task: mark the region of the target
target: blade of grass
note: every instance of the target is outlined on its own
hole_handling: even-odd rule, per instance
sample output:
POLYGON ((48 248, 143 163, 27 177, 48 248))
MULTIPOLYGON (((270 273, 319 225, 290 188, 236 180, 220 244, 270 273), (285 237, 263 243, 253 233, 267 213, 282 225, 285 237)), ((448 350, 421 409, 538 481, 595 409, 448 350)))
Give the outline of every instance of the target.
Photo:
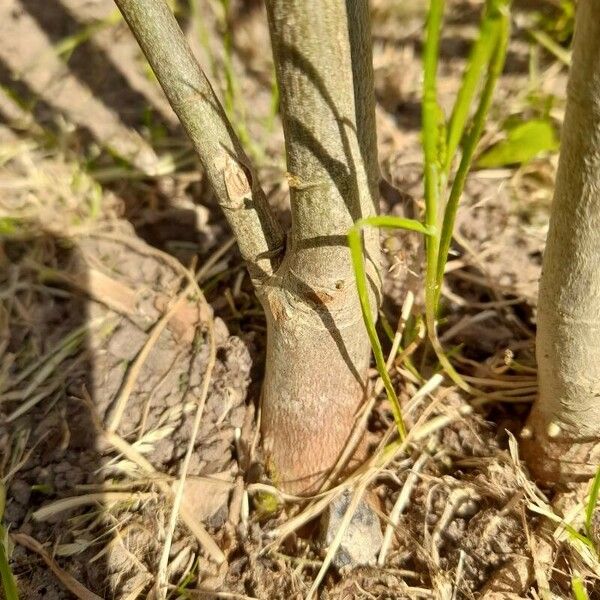
POLYGON ((571 52, 560 45, 551 38, 548 34, 543 31, 534 29, 529 32, 531 36, 538 44, 544 48, 556 58, 568 67, 571 63, 571 52))
POLYGON ((18 592, 15 580, 10 568, 8 561, 6 539, 7 541, 7 534, 5 528, 0 524, 0 573, 4 595, 7 600, 18 600, 19 598, 18 592))
MULTIPOLYGON (((444 0, 431 0, 427 22, 426 40, 424 54, 424 71, 422 140, 424 152, 424 163, 425 223, 430 230, 437 228, 440 184, 440 165, 438 147, 441 118, 441 112, 437 99, 437 70, 442 19, 444 10, 444 0)), ((437 261, 439 242, 439 234, 430 236, 426 240, 427 269, 426 278, 426 309, 428 313, 434 314, 435 308, 434 302, 436 296, 435 287, 436 281, 435 272, 437 261)))
POLYGON ((64 587, 68 589, 70 593, 79 600, 102 600, 102 598, 89 590, 84 586, 69 573, 60 567, 52 555, 36 540, 30 536, 24 533, 13 533, 11 536, 14 542, 35 553, 42 558, 44 562, 64 587))
POLYGON ((433 232, 421 223, 414 220, 390 216, 375 216, 362 219, 356 222, 348 234, 348 239, 362 314, 375 358, 377 368, 385 388, 399 434, 402 440, 406 437, 406 430, 403 420, 400 405, 388 372, 382 348, 376 331, 375 322, 369 299, 368 283, 365 269, 361 231, 365 227, 376 227, 397 228, 422 233, 429 236, 433 232))
POLYGON ((576 540, 582 543, 594 553, 595 553, 595 549, 592 541, 587 537, 580 533, 571 525, 567 523, 563 523, 562 525, 567 532, 570 540, 576 540))
POLYGON ((54 45, 53 50, 57 56, 62 57, 66 62, 75 50, 81 45, 92 39, 94 35, 107 28, 117 24, 123 19, 118 9, 114 9, 111 13, 104 18, 81 28, 74 34, 63 38, 54 45))
POLYGON ((460 164, 453 182, 448 201, 443 218, 435 279, 435 288, 434 307, 438 303, 444 271, 451 242, 458 206, 472 162, 476 147, 479 141, 491 102, 497 81, 503 69, 505 60, 509 35, 509 19, 507 10, 508 2, 504 2, 503 10, 499 10, 494 20, 494 25, 498 31, 496 47, 490 62, 487 79, 473 120, 473 124, 465 140, 460 164))
POLYGON ((600 492, 600 467, 599 467, 593 480, 587 504, 586 509, 585 529, 588 537, 592 538, 591 533, 592 523, 596 506, 600 492))
POLYGON ((10 568, 8 557, 8 537, 7 532, 2 523, 4 516, 4 512, 6 496, 6 490, 4 485, 0 480, 0 576, 5 599, 8 600, 18 600, 19 596, 15 580, 10 568))
POLYGON ((444 170, 447 176, 458 146, 463 136, 475 92, 490 62, 492 54, 497 45, 499 30, 497 25, 498 15, 498 0, 487 0, 486 7, 479 29, 479 35, 471 50, 467 65, 448 125, 447 144, 447 152, 444 170))
POLYGON ((588 600, 588 595, 585 588, 583 581, 580 577, 573 577, 571 581, 571 587, 573 594, 574 600, 588 600))

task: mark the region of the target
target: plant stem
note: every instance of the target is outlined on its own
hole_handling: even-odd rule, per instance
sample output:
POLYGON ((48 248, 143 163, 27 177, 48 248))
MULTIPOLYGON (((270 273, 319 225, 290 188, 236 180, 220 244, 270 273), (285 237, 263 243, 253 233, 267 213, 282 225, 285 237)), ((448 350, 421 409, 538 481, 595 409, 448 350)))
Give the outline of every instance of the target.
POLYGON ((440 133, 443 129, 441 110, 437 102, 436 81, 440 34, 444 0, 431 0, 427 26, 427 36, 424 55, 423 125, 425 210, 426 226, 435 233, 427 238, 426 295, 426 323, 429 339, 442 367, 456 384, 469 393, 478 393, 475 389, 465 382, 449 361, 437 336, 436 319, 444 271, 453 231, 458 204, 491 101, 493 91, 504 64, 508 34, 507 0, 489 0, 487 12, 482 21, 481 35, 473 50, 454 109, 449 128, 448 136, 440 140, 440 133), (440 195, 445 183, 452 160, 466 123, 471 102, 487 57, 489 62, 488 76, 471 129, 464 144, 462 157, 440 225, 440 195), (443 148, 440 141, 447 141, 447 148, 443 148))
POLYGON ((438 306, 444 272, 453 232, 459 202, 463 192, 467 176, 470 170, 476 147, 479 141, 492 99, 496 84, 504 66, 509 35, 509 20, 506 12, 498 12, 494 20, 494 28, 495 32, 492 36, 497 42, 490 62, 487 79, 473 120, 473 124, 464 142, 461 160, 451 188, 449 199, 444 212, 437 261, 434 306, 438 306))
POLYGON ((243 257, 247 262, 253 280, 259 283, 271 275, 278 265, 284 238, 281 228, 270 209, 256 174, 208 80, 193 55, 173 14, 164 0, 116 0, 117 5, 147 58, 171 105, 182 123, 204 167, 208 179, 235 235, 243 257))
POLYGON ((462 139, 476 89, 485 71, 489 66, 491 57, 497 45, 499 31, 498 22, 498 0, 487 0, 485 12, 480 25, 478 38, 472 47, 467 65, 449 122, 447 135, 446 156, 444 171, 448 175, 453 159, 459 144, 462 139))
MULTIPOLYGON (((437 100, 437 87, 436 83, 440 36, 444 7, 444 0, 431 0, 427 24, 427 33, 424 56, 423 122, 422 131, 424 154, 424 185, 426 209, 425 214, 425 224, 431 230, 435 230, 437 226, 439 201, 440 168, 438 147, 440 126, 441 122, 440 116, 441 112, 437 100)), ((435 315, 435 286, 436 282, 435 273, 439 243, 439 233, 437 232, 427 238, 426 243, 427 266, 426 279, 426 311, 428 315, 435 315)))

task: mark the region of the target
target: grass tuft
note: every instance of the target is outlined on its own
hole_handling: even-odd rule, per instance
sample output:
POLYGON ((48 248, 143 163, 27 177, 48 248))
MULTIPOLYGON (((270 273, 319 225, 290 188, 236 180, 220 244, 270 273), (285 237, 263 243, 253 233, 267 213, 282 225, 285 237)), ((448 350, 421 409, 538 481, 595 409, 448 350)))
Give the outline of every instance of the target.
POLYGON ((478 143, 481 137, 497 81, 504 67, 510 28, 509 13, 510 0, 487 0, 479 29, 479 37, 473 46, 449 122, 447 122, 439 103, 437 91, 437 74, 441 33, 444 10, 444 0, 431 0, 428 13, 424 54, 424 81, 422 105, 422 138, 424 161, 425 222, 391 217, 373 217, 358 221, 351 230, 348 237, 363 316, 373 350, 378 371, 384 384, 401 437, 406 436, 399 403, 386 368, 369 301, 360 234, 361 227, 367 226, 401 228, 426 234, 425 319, 431 344, 443 369, 458 386, 472 394, 478 393, 454 368, 444 351, 436 331, 436 321, 444 273, 452 238, 459 203, 478 143), (446 184, 461 141, 463 146, 460 161, 446 201, 446 184), (483 85, 471 124, 467 131, 467 123, 475 102, 477 88, 483 80, 483 85))

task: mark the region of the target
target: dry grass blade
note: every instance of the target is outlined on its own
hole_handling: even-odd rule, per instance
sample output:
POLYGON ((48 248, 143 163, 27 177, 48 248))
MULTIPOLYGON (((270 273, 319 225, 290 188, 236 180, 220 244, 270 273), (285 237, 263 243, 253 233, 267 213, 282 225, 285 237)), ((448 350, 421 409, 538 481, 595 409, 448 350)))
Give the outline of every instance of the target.
POLYGON ((59 580, 70 592, 80 600, 104 600, 89 590, 61 568, 58 565, 38 541, 24 533, 13 533, 11 536, 14 542, 38 554, 59 580))
MULTIPOLYGON (((191 434, 185 456, 181 468, 181 473, 177 486, 166 532, 163 550, 159 563, 156 581, 157 593, 159 597, 166 597, 167 570, 172 541, 183 498, 185 482, 200 425, 216 359, 216 345, 212 318, 209 318, 207 323, 210 351, 209 357, 198 401, 191 434)), ((200 301, 207 305, 206 300, 199 287, 195 287, 200 296, 200 301)))
POLYGON ((437 389, 442 383, 444 378, 441 373, 436 373, 419 388, 415 393, 407 404, 406 410, 407 414, 413 412, 423 399, 437 389))
POLYGON ((471 414, 472 410, 471 406, 464 406, 459 409, 458 415, 438 415, 430 419, 417 428, 413 429, 414 433, 411 440, 415 442, 427 439, 429 436, 459 419, 467 415, 471 414))
POLYGON ((210 256, 198 271, 195 276, 195 278, 198 283, 202 283, 208 276, 211 270, 219 260, 221 258, 235 245, 235 238, 230 238, 218 249, 210 256))
POLYGON ((122 600, 137 600, 145 590, 147 585, 147 581, 142 581, 128 594, 122 600))
POLYGON ((428 453, 424 452, 419 457, 410 471, 399 495, 389 516, 389 522, 386 528, 383 541, 377 563, 380 567, 384 566, 387 555, 393 536, 395 530, 399 520, 400 516, 407 506, 413 489, 418 479, 418 475, 430 457, 428 453))
POLYGON ((117 313, 129 316, 135 312, 137 299, 135 290, 114 278, 97 269, 88 267, 84 273, 72 274, 34 264, 33 267, 37 269, 44 281, 56 282, 66 284, 76 291, 101 303, 117 313))
MULTIPOLYGON (((222 564, 225 560, 224 554, 203 526, 185 506, 181 506, 180 515, 183 521, 210 557, 218 564, 222 564)), ((148 460, 140 454, 129 444, 117 435, 111 432, 104 432, 107 441, 130 460, 136 464, 148 473, 157 474, 156 470, 148 460)), ((156 484, 164 495, 172 499, 173 495, 172 488, 168 482, 161 479, 157 479, 156 484)))
POLYGON ((193 290, 193 285, 189 284, 177 297, 170 307, 154 326, 144 345, 129 368, 127 374, 116 399, 108 429, 109 432, 115 432, 119 425, 125 410, 127 402, 142 368, 152 349, 156 343, 160 335, 170 320, 177 311, 185 298, 193 290))
POLYGON ((181 262, 174 257, 148 244, 139 238, 110 231, 97 231, 93 230, 82 233, 76 233, 73 235, 83 236, 83 235, 94 238, 106 240, 124 245, 132 249, 143 256, 151 256, 159 260, 170 267, 170 268, 184 276, 187 274, 187 269, 183 266, 181 262))
MULTIPOLYGON (((247 484, 246 490, 249 494, 260 493, 264 493, 275 496, 279 500, 282 502, 299 502, 306 501, 306 497, 286 493, 271 485, 260 483, 255 483, 253 484, 247 484)), ((317 496, 327 495, 327 491, 317 496)))
POLYGON ((61 499, 51 503, 34 512, 31 516, 38 521, 44 521, 62 512, 88 505, 100 503, 105 504, 117 502, 134 502, 150 500, 156 498, 156 494, 150 493, 114 492, 99 492, 61 499))
POLYGON ((444 531, 449 527, 459 507, 473 497, 479 500, 469 488, 455 488, 449 494, 445 502, 443 511, 436 524, 430 538, 431 546, 430 554, 434 565, 440 569, 440 554, 439 550, 442 545, 444 531))
POLYGON ((279 527, 269 532, 269 536, 273 538, 279 538, 276 542, 277 546, 283 539, 314 518, 323 512, 330 503, 339 495, 343 492, 345 488, 343 484, 328 491, 323 497, 312 503, 298 515, 289 520, 279 527))
POLYGON ((24 369, 19 373, 14 375, 11 379, 10 388, 14 387, 35 372, 37 373, 34 378, 24 390, 4 395, 4 400, 11 399, 15 400, 24 398, 30 395, 44 380, 51 371, 46 371, 45 364, 54 363, 59 359, 55 357, 64 355, 68 350, 73 351, 73 344, 77 343, 85 337, 89 327, 93 327, 94 323, 90 323, 82 326, 72 331, 63 338, 45 354, 37 360, 33 361, 24 369))
POLYGON ((27 412, 41 401, 46 398, 60 387, 66 379, 68 374, 84 361, 86 357, 85 353, 82 353, 74 360, 47 386, 24 402, 16 409, 6 417, 6 422, 10 423, 18 418, 27 412))
POLYGON ((232 592, 196 589, 192 589, 186 588, 185 593, 186 597, 201 597, 218 598, 240 600, 259 600, 259 599, 241 594, 232 592))

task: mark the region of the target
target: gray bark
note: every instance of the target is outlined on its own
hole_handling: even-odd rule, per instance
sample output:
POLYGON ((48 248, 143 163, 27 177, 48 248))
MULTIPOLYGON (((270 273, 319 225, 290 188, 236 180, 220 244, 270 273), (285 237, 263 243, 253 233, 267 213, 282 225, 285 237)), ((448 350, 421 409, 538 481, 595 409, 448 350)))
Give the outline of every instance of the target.
POLYGON ((254 169, 231 126, 210 84, 193 55, 173 14, 164 0, 114 0, 135 36, 174 110, 190 138, 206 172, 207 177, 235 235, 242 255, 248 265, 253 280, 259 282, 271 275, 278 264, 283 245, 284 236, 279 224, 272 215, 254 169))
MULTIPOLYGON (((376 214, 378 176, 370 31, 367 1, 319 0, 308 4, 287 0, 267 0, 267 9, 281 102, 290 187, 292 227, 285 259, 275 276, 266 284, 263 299, 268 319, 267 365, 262 398, 262 430, 274 477, 280 485, 295 491, 308 491, 317 487, 344 447, 366 388, 370 346, 362 319, 346 235, 356 219, 376 214)), ((378 306, 378 233, 373 229, 364 235, 373 292, 372 306, 378 306)))
POLYGON ((537 346, 539 397, 534 406, 524 436, 524 453, 534 474, 539 480, 553 483, 589 477, 599 465, 600 419, 600 3, 596 0, 582 0, 578 3, 572 64, 568 87, 567 106, 562 136, 560 158, 539 292, 537 346))
MULTIPOLYGON (((366 388, 371 346, 362 320, 346 235, 356 219, 377 214, 378 171, 369 13, 367 0, 316 0, 310 3, 287 0, 268 0, 267 7, 279 88, 289 176, 292 223, 282 261, 283 235, 272 217, 254 171, 207 80, 190 51, 173 16, 163 0, 116 0, 196 149, 250 269, 258 296, 266 311, 268 329, 267 360, 262 397, 262 429, 268 462, 276 482, 288 490, 305 492, 314 489, 336 461, 350 435, 355 414, 366 388)), ((379 305, 379 235, 373 228, 365 233, 365 249, 374 307, 379 305)))

